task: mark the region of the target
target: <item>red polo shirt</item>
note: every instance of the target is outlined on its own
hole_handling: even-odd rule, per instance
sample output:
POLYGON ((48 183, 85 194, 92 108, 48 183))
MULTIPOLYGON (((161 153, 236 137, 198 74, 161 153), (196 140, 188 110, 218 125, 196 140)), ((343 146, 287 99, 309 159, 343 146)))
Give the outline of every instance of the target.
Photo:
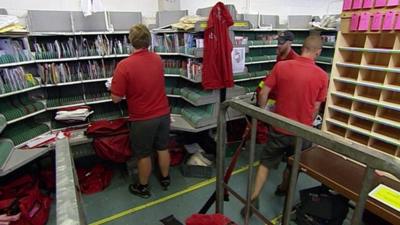
POLYGON ((276 61, 277 59, 277 63, 278 62, 285 60, 290 60, 295 59, 300 56, 292 49, 291 49, 286 57, 287 58, 281 58, 280 54, 279 56, 278 54, 276 61))
MULTIPOLYGON (((328 81, 328 77, 325 71, 318 67, 312 59, 299 56, 294 60, 288 60, 277 63, 274 67, 271 73, 266 80, 265 85, 276 91, 276 98, 275 113, 307 125, 311 126, 313 121, 314 108, 315 102, 324 102, 327 94, 328 81)), ((291 134, 286 131, 276 128, 280 133, 291 134)))
POLYGON ((157 54, 150 52, 146 49, 142 49, 132 54, 132 55, 118 63, 113 75, 111 90, 111 94, 121 97, 126 97, 130 121, 146 120, 159 117, 167 114, 170 112, 168 100, 166 95, 165 88, 163 65, 161 59, 157 54))
MULTIPOLYGON (((295 59, 300 56, 292 49, 291 49, 286 57, 287 58, 283 58, 279 56, 281 55, 278 55, 276 61, 278 62, 287 60, 291 60, 295 59)), ((269 95, 269 99, 275 99, 276 101, 276 92, 275 90, 271 90, 270 94, 269 95)), ((267 78, 266 76, 263 81, 264 81, 264 84, 267 78)), ((268 77, 268 74, 267 75, 268 77)))

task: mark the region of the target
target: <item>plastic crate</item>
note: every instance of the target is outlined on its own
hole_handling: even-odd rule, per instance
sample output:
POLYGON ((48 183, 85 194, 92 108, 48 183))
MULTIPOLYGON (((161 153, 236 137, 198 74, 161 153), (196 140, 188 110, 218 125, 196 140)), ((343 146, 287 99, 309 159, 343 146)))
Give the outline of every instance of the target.
MULTIPOLYGON (((213 166, 201 166, 187 165, 186 163, 190 156, 191 155, 187 155, 185 158, 184 162, 181 167, 181 171, 183 176, 187 177, 204 178, 209 178, 213 177, 213 170, 214 170, 213 166)), ((203 155, 210 160, 214 161, 214 157, 211 155, 203 155)))

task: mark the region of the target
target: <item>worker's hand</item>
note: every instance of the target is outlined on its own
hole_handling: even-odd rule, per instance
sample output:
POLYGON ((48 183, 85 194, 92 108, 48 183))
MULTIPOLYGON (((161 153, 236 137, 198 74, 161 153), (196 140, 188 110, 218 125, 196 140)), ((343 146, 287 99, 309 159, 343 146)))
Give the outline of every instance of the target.
POLYGON ((111 89, 112 78, 110 78, 108 79, 107 80, 105 84, 106 87, 109 92, 111 89))
POLYGON ((11 223, 12 222, 16 221, 20 219, 20 212, 19 214, 11 216, 5 215, 6 214, 0 215, 0 225, 7 225, 11 223))

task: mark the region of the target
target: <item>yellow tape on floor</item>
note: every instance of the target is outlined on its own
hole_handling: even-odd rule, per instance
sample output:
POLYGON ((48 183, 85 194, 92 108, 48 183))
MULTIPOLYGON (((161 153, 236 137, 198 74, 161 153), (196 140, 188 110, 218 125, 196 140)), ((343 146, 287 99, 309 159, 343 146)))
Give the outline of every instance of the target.
POLYGON ((271 220, 271 222, 273 225, 277 225, 281 222, 282 216, 282 214, 280 214, 280 215, 271 220))
MULTIPOLYGON (((191 192, 216 182, 216 177, 209 179, 199 183, 191 186, 183 190, 164 197, 136 207, 129 209, 125 210, 121 212, 108 217, 102 219, 90 224, 91 225, 99 225, 107 223, 120 218, 128 215, 142 210, 159 204, 180 196, 191 192)), ((241 168, 234 171, 232 175, 235 175, 243 172, 248 170, 249 166, 245 166, 241 168)), ((257 166, 259 162, 255 162, 252 166, 257 166)))

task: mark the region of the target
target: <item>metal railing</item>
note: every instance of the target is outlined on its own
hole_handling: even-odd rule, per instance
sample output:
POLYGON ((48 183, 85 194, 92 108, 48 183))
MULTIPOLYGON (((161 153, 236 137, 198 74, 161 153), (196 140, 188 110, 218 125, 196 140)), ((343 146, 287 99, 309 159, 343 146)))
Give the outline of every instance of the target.
POLYGON ((369 149, 367 147, 347 141, 343 139, 321 131, 252 105, 240 99, 234 99, 223 103, 219 113, 217 133, 217 152, 216 213, 224 213, 224 191, 226 190, 239 200, 246 205, 245 225, 249 224, 249 216, 250 208, 265 224, 272 224, 269 220, 262 215, 256 208, 251 205, 250 199, 253 186, 253 166, 249 166, 249 172, 246 200, 228 186, 223 180, 225 168, 224 162, 225 152, 226 122, 226 112, 229 107, 251 117, 252 126, 251 129, 249 165, 253 165, 254 161, 256 136, 256 129, 257 119, 275 127, 282 128, 292 133, 296 136, 294 160, 291 171, 290 184, 283 214, 283 224, 288 225, 290 220, 290 214, 292 209, 299 165, 302 143, 303 139, 308 140, 316 144, 352 159, 354 159, 366 166, 362 187, 351 222, 352 225, 356 225, 360 224, 368 195, 372 185, 374 170, 379 170, 387 172, 400 179, 400 160, 380 152, 369 149))
POLYGON ((74 162, 70 151, 70 147, 69 143, 68 138, 64 138, 56 141, 56 149, 55 147, 56 155, 56 195, 57 217, 57 224, 60 225, 65 224, 82 225, 87 224, 81 203, 81 197, 79 189, 79 184, 76 175, 74 166, 74 162))

